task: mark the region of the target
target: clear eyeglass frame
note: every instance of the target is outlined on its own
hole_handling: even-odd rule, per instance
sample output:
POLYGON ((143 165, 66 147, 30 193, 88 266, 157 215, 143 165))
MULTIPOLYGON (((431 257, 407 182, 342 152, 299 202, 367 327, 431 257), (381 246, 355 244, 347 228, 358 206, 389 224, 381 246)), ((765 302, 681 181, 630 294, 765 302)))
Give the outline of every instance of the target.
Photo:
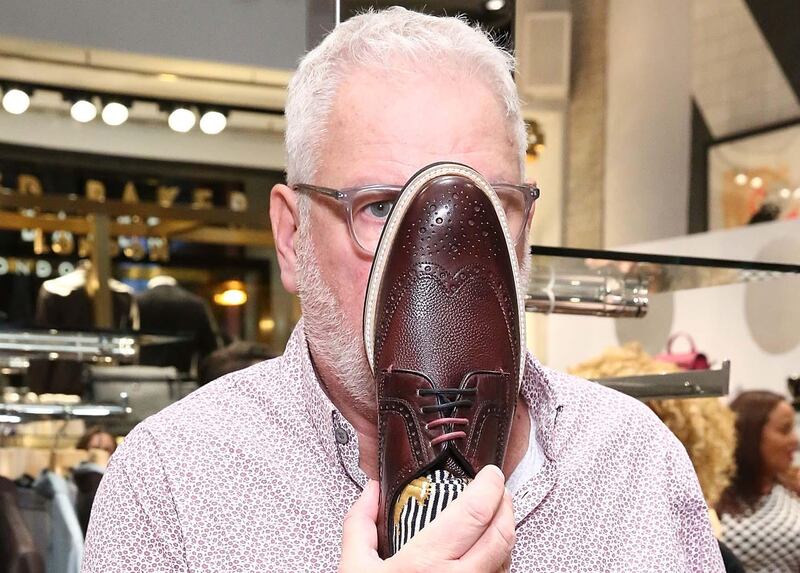
MULTIPOLYGON (((384 197, 376 202, 391 201, 393 205, 404 186, 379 184, 337 189, 309 184, 299 183, 293 185, 292 189, 296 192, 304 192, 320 194, 335 200, 343 207, 346 213, 346 220, 350 236, 358 247, 367 254, 374 255, 377 243, 373 244, 363 241, 356 231, 354 219, 354 206, 367 199, 363 206, 370 206, 369 197, 384 197)), ((512 231, 515 235, 513 239, 516 245, 523 237, 524 230, 535 201, 540 197, 541 191, 535 184, 525 184, 491 183, 492 187, 500 197, 517 197, 516 201, 521 201, 522 211, 516 219, 520 220, 519 228, 512 231)))

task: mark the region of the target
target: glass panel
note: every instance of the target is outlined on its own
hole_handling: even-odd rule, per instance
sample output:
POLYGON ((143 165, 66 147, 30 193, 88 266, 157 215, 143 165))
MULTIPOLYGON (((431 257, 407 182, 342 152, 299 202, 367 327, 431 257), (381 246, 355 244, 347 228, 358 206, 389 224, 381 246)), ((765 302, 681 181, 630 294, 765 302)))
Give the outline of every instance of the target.
POLYGON ((645 315, 649 295, 691 289, 750 282, 800 275, 800 265, 646 254, 596 250, 531 246, 532 262, 526 307, 528 311, 627 317, 636 317, 645 315))

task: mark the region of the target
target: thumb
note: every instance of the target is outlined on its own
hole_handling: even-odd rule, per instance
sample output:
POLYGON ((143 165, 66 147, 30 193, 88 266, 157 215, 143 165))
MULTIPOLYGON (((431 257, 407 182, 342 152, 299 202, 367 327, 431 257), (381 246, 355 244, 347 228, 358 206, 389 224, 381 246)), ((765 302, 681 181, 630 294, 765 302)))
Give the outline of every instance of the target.
POLYGON ((342 554, 341 563, 353 566, 360 564, 366 565, 378 558, 377 549, 377 529, 376 524, 379 502, 379 487, 377 481, 369 480, 360 497, 351 507, 345 518, 343 525, 342 554))

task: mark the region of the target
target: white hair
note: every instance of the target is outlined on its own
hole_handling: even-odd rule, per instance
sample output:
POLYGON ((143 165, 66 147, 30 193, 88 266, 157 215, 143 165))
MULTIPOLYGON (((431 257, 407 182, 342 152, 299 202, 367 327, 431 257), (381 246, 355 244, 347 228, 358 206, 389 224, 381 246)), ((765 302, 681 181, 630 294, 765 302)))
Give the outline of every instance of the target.
MULTIPOLYGON (((339 25, 315 48, 303 57, 289 85, 285 110, 286 122, 287 183, 312 182, 320 161, 319 154, 327 129, 327 123, 339 85, 347 74, 358 68, 382 67, 391 64, 406 64, 412 72, 419 64, 436 65, 481 78, 497 97, 505 112, 509 137, 518 150, 520 170, 522 175, 527 141, 525 125, 521 114, 519 97, 513 80, 514 60, 512 55, 496 46, 485 31, 471 26, 460 18, 431 16, 396 6, 382 11, 372 10, 352 18, 339 25)), ((301 200, 301 222, 306 207, 301 200)))

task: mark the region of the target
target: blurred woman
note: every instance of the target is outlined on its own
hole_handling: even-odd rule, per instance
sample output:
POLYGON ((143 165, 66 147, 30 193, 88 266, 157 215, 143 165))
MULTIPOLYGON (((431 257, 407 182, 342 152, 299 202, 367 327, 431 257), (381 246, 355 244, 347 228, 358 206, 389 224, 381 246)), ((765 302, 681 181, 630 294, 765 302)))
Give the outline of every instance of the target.
POLYGON ((740 394, 730 405, 736 416, 737 445, 736 450, 736 471, 731 484, 722 495, 718 509, 724 529, 722 539, 740 559, 748 573, 775 573, 800 571, 800 498, 780 484, 778 477, 791 469, 794 453, 798 446, 798 438, 794 428, 794 411, 788 401, 778 394, 764 391, 751 391, 740 394))
POLYGON ((110 456, 115 452, 117 445, 116 438, 102 426, 96 425, 87 429, 76 445, 76 449, 88 450, 97 449, 106 451, 110 456))

